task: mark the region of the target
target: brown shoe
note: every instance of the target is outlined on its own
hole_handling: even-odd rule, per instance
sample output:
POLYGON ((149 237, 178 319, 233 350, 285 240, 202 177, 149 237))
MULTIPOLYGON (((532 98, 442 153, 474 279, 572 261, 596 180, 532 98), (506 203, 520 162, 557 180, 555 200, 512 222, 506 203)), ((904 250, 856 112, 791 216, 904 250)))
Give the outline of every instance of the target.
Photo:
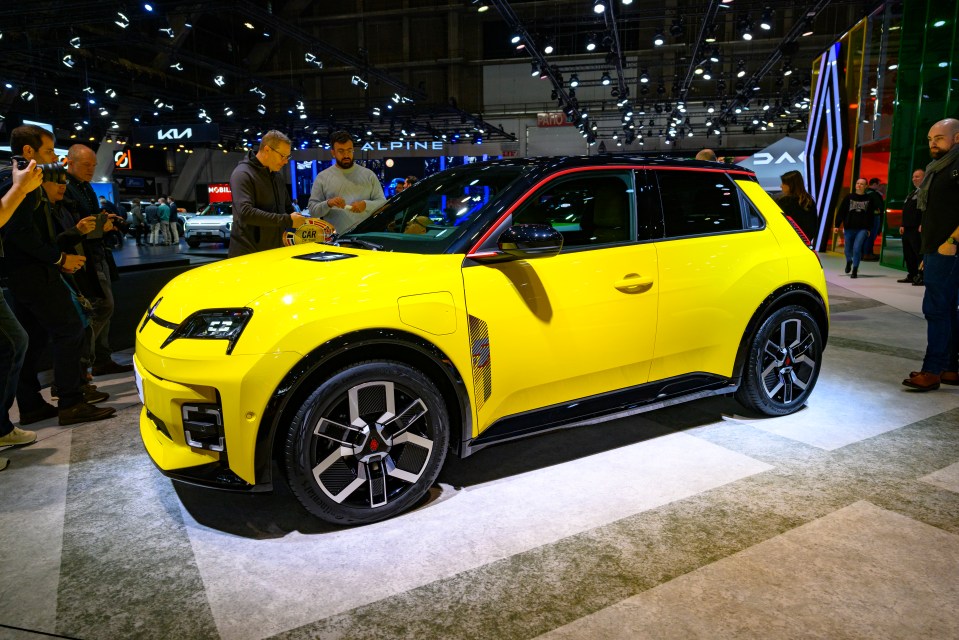
POLYGON ((114 417, 116 412, 115 408, 102 408, 83 402, 77 404, 65 409, 60 409, 58 413, 60 426, 65 426, 82 423, 102 420, 114 417))
POLYGON ((937 390, 940 386, 940 376, 932 373, 931 372, 912 372, 914 375, 902 381, 902 385, 921 391, 937 390))
POLYGON ((959 385, 959 373, 952 371, 944 371, 940 376, 941 383, 949 385, 959 385))

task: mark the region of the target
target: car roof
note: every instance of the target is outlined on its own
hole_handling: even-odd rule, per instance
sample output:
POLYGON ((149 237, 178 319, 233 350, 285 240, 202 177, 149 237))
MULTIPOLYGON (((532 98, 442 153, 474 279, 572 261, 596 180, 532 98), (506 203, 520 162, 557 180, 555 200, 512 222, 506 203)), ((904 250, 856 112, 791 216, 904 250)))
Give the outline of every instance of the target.
POLYGON ((742 172, 753 174, 751 170, 738 165, 719 162, 696 160, 692 158, 671 158, 652 154, 648 155, 637 154, 627 155, 609 155, 604 154, 592 156, 556 156, 521 158, 508 158, 477 163, 473 164, 480 165, 494 164, 499 166, 510 165, 533 167, 548 167, 552 170, 559 170, 568 168, 614 166, 631 165, 649 167, 668 167, 692 169, 707 169, 742 172))

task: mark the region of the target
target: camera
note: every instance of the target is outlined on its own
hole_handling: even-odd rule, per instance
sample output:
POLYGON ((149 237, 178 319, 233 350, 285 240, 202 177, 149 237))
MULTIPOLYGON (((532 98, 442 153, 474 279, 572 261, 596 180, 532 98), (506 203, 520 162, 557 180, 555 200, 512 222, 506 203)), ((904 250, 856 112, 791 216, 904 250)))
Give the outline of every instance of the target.
MULTIPOLYGON (((58 162, 53 163, 39 164, 36 165, 42 172, 44 182, 54 182, 62 184, 66 184, 66 166, 58 162)), ((21 170, 25 169, 30 162, 21 156, 13 156, 12 158, 17 164, 17 168, 21 170)))

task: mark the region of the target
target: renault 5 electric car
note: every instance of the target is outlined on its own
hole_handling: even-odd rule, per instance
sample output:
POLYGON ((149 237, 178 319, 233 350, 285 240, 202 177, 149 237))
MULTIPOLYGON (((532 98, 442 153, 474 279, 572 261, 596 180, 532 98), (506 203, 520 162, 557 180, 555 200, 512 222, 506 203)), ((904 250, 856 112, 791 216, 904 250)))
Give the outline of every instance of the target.
POLYGON ((163 473, 179 481, 239 491, 261 491, 285 481, 309 513, 333 523, 369 523, 399 514, 422 502, 448 455, 465 456, 491 445, 552 430, 611 419, 707 396, 732 395, 752 412, 776 417, 798 411, 811 395, 819 374, 830 322, 822 264, 750 172, 727 164, 642 158, 602 157, 504 160, 454 167, 422 181, 395 197, 351 231, 323 244, 300 244, 204 265, 175 278, 155 297, 136 329, 135 369, 143 405, 139 427, 146 450, 163 473))

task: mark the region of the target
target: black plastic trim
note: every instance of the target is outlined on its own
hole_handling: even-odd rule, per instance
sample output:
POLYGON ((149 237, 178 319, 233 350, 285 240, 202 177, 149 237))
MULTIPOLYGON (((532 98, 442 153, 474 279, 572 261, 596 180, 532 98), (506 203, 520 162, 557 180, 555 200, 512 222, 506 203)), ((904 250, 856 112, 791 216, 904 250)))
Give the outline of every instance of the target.
POLYGON ((503 418, 494 423, 476 438, 464 443, 464 457, 488 446, 558 429, 605 421, 655 409, 667 405, 714 395, 720 395, 735 392, 738 385, 724 377, 702 372, 697 372, 559 404, 503 418))

